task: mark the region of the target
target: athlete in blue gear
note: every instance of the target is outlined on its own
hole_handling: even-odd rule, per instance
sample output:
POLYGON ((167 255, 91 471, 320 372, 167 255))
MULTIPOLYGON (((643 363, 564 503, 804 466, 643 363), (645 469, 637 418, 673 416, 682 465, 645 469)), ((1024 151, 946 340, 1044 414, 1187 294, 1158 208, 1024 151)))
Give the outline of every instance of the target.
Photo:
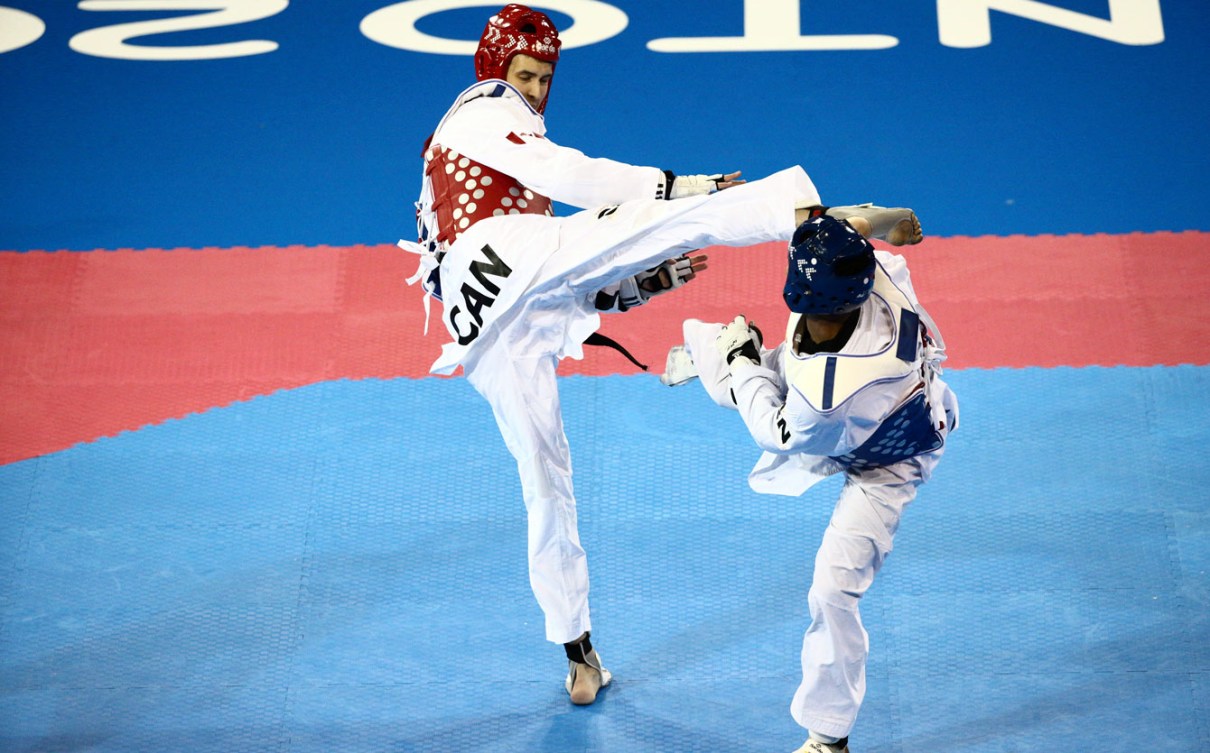
POLYGON ((808 599, 811 622, 805 633, 801 655, 802 680, 791 705, 792 715, 810 734, 798 753, 842 753, 864 697, 868 638, 860 618, 858 604, 889 553, 903 512, 940 460, 948 433, 957 425, 958 407, 954 394, 939 376, 945 349, 937 329, 916 298, 904 258, 876 249, 854 226, 869 234, 871 225, 859 216, 847 221, 821 215, 799 225, 790 244, 784 298, 790 311, 784 342, 771 350, 763 348, 759 331, 741 316, 727 325, 685 321, 685 345, 672 348, 663 381, 679 385, 697 376, 717 404, 738 410, 757 445, 765 452, 748 477, 755 492, 798 496, 827 476, 842 472, 846 479, 817 553, 808 599))

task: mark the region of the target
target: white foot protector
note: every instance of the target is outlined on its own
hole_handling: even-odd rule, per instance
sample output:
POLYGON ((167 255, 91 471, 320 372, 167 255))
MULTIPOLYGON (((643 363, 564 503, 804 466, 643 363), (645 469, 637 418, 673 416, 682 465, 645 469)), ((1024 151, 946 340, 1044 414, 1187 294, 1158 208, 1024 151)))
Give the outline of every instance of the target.
POLYGON ((848 219, 852 217, 860 217, 868 221, 872 226, 871 237, 883 240, 895 246, 912 245, 921 242, 923 236, 918 219, 912 210, 907 208, 886 208, 867 203, 859 205, 832 207, 827 209, 826 214, 837 219, 848 219))
POLYGON ((569 661, 569 671, 565 681, 565 688, 570 697, 572 703, 578 705, 589 705, 595 702, 599 690, 609 685, 612 679, 612 673, 603 667, 594 651, 588 655, 589 663, 585 664, 569 661))
POLYGON ((666 386, 679 386, 687 383, 700 376, 696 367, 683 344, 671 348, 668 354, 664 373, 660 377, 660 381, 666 386))

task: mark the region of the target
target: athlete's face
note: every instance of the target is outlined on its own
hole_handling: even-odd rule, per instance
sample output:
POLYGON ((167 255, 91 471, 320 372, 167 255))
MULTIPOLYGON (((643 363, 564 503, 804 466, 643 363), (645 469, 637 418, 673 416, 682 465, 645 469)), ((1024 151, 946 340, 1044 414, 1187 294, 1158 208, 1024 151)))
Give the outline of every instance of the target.
POLYGON ((553 75, 553 66, 550 62, 541 61, 524 54, 517 54, 511 59, 505 80, 519 90, 536 111, 546 98, 553 75))

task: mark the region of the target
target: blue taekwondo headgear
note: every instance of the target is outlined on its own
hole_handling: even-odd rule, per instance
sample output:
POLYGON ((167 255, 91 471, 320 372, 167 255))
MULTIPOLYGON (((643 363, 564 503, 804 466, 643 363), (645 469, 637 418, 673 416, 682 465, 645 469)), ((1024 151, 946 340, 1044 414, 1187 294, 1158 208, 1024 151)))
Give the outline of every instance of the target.
POLYGON ((796 230, 789 246, 788 272, 783 297, 790 310, 802 314, 843 314, 856 310, 869 296, 873 286, 876 265, 873 245, 847 223, 826 215, 804 221, 796 230))

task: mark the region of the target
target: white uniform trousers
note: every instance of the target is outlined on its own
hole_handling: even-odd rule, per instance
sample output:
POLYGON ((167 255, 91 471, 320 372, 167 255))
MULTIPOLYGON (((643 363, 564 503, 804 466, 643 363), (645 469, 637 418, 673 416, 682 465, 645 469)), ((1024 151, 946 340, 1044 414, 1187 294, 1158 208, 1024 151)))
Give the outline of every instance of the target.
POLYGON ((517 463, 527 515, 529 576, 531 587, 546 617, 546 638, 557 643, 568 643, 591 629, 588 602, 589 583, 586 556, 579 539, 570 452, 563 428, 556 374, 558 359, 550 353, 526 354, 509 347, 487 347, 466 375, 471 384, 490 404, 505 443, 517 463))
POLYGON ((569 446, 563 428, 556 376, 557 360, 564 355, 579 356, 581 342, 600 325, 591 301, 596 291, 681 253, 712 245, 747 246, 775 240, 788 240, 794 229, 794 203, 804 200, 818 202, 818 195, 802 168, 791 168, 775 175, 708 196, 671 201, 639 200, 558 219, 519 215, 516 222, 489 219, 472 226, 451 249, 441 264, 446 308, 470 309, 452 293, 474 277, 463 267, 485 243, 516 273, 492 280, 501 287, 495 304, 484 308, 482 333, 465 349, 448 346, 433 370, 460 362, 469 381, 491 405, 500 431, 518 466, 528 517, 530 581, 546 620, 546 638, 564 644, 590 630, 587 561, 578 535, 569 446), (535 272, 521 272, 535 255, 544 260, 535 272), (556 247, 539 248, 539 238, 558 238, 556 247), (557 222, 558 233, 531 231, 557 222))
POLYGON ((859 602, 892 549, 893 539, 905 508, 915 497, 919 486, 927 481, 945 449, 880 468, 874 468, 858 473, 849 472, 815 559, 813 578, 808 597, 811 622, 804 636, 801 655, 802 681, 792 701, 791 714, 801 726, 821 734, 841 738, 849 735, 862 703, 866 688, 865 671, 869 648, 868 635, 859 616, 859 602))

